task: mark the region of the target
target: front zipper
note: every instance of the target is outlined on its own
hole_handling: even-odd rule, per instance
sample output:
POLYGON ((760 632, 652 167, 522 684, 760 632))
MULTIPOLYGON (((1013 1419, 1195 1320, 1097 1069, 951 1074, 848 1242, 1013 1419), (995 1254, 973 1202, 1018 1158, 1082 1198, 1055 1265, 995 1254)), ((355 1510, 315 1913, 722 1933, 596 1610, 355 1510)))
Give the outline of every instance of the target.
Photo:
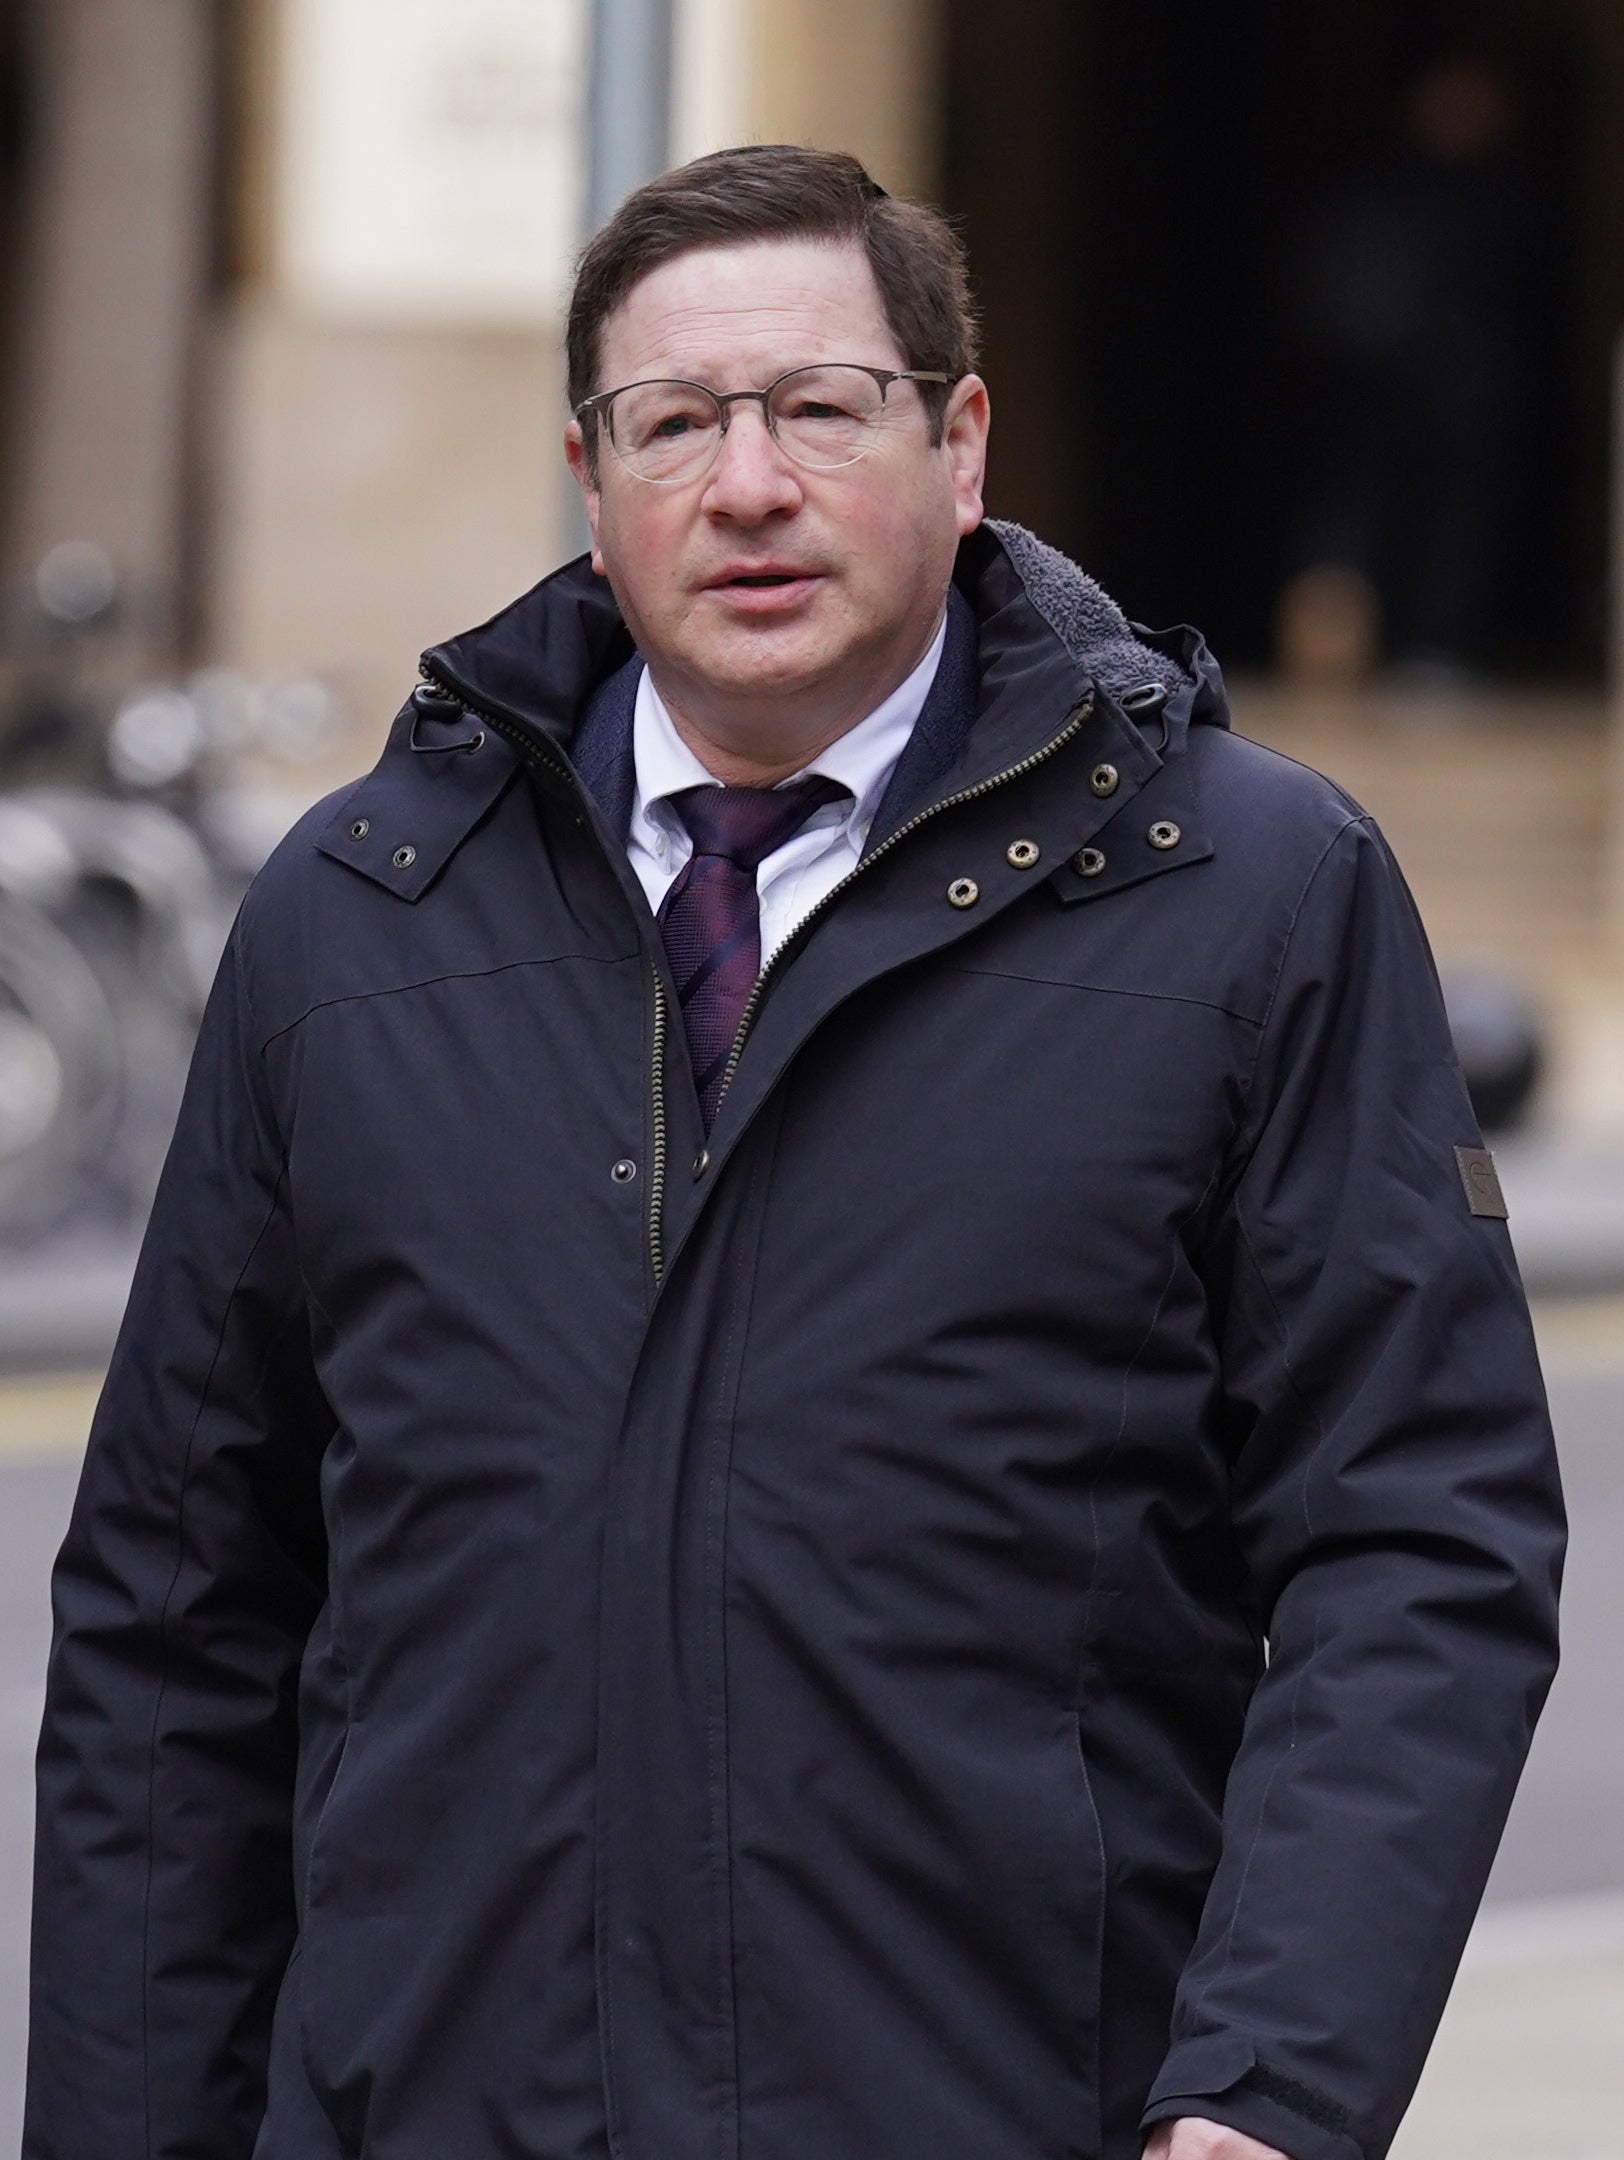
POLYGON ((928 806, 890 835, 823 896, 814 908, 784 937, 763 966, 742 1013, 722 1079, 712 1125, 736 1073, 744 1045, 772 975, 788 951, 815 920, 852 883, 907 836, 941 812, 983 796, 1045 762, 1077 734, 1094 709, 1091 698, 1075 709, 1060 732, 1039 750, 992 777, 928 806))
POLYGON ((652 969, 654 1012, 651 1051, 652 1149, 648 1230, 650 1259, 656 1286, 663 1278, 662 1226, 667 1154, 667 1141, 664 1092, 664 1063, 667 1028, 667 1001, 656 963, 652 969))
MULTIPOLYGON (((656 960, 651 965, 653 1001, 650 1084, 652 1119, 652 1155, 649 1180, 648 1250, 656 1287, 663 1277, 663 1206, 667 1164, 664 1061, 667 1036, 667 1000, 656 960)), ((524 763, 562 783, 574 800, 580 800, 579 782, 568 764, 542 745, 529 729, 492 709, 478 705, 425 664, 420 665, 420 675, 454 700, 461 709, 499 734, 513 746, 524 763)))

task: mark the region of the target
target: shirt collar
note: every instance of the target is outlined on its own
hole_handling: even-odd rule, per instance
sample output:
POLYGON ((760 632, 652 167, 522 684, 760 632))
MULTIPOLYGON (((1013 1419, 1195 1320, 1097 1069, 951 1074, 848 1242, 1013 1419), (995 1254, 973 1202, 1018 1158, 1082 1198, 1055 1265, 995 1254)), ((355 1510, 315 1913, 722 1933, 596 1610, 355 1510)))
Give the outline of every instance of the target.
MULTIPOLYGON (((886 699, 791 778, 821 775, 849 790, 853 800, 842 817, 859 843, 866 835, 899 758, 926 702, 941 660, 946 634, 946 615, 920 663, 886 699)), ((719 784, 680 737, 645 665, 638 683, 633 720, 633 743, 636 779, 631 828, 634 835, 657 820, 673 827, 678 823, 663 799, 689 786, 719 784)))

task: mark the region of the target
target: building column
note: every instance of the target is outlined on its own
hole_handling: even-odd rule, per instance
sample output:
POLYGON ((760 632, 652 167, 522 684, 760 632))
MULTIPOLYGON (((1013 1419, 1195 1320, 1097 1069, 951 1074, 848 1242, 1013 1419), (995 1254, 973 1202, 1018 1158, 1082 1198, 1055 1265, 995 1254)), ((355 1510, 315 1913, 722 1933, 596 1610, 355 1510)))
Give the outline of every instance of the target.
POLYGON ((940 184, 943 83, 940 0, 750 0, 748 78, 745 94, 749 136, 756 140, 786 141, 854 152, 884 186, 898 193, 934 198, 940 184))
POLYGON ((428 645, 486 616, 556 566, 567 540, 559 311, 577 230, 586 0, 441 0, 400 11, 384 44, 374 30, 381 0, 254 0, 259 143, 246 193, 247 272, 218 323, 212 645, 218 659, 255 675, 312 672, 332 682, 355 719, 339 762, 369 762, 428 645))
POLYGON ((10 575, 26 572, 60 541, 91 541, 106 550, 140 611, 131 663, 151 666, 166 656, 187 614, 188 496, 194 477, 190 416, 209 269, 214 89, 212 0, 35 0, 29 26, 36 93, 27 231, 17 293, 20 318, 3 556, 10 575))

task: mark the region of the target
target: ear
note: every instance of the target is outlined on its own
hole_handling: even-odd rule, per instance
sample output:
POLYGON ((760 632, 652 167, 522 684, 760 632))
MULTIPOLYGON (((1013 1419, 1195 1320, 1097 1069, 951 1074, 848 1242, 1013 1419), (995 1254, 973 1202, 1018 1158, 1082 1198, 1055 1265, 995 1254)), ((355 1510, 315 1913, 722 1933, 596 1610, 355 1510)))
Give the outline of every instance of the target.
POLYGON ((945 409, 941 447, 948 466, 956 504, 958 533, 964 537, 982 523, 984 482, 990 424, 990 401, 986 386, 980 377, 972 374, 962 377, 954 386, 945 409))
POLYGON ((567 462, 581 493, 583 505, 592 535, 591 560, 593 569, 600 575, 607 575, 599 546, 600 486, 590 470, 582 425, 573 417, 567 424, 564 433, 564 449, 567 462))

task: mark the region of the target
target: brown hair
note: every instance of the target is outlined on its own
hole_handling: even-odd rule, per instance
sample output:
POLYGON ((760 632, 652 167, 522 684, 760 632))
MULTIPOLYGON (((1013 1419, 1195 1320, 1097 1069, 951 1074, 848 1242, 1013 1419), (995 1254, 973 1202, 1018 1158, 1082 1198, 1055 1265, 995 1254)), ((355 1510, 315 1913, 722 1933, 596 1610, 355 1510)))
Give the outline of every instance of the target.
MULTIPOLYGON (((729 147, 665 173, 630 195, 586 246, 577 263, 566 332, 568 400, 572 411, 596 390, 602 328, 640 280, 666 262, 696 248, 768 238, 821 238, 861 242, 878 286, 887 323, 909 367, 942 371, 955 380, 976 367, 976 326, 963 245, 944 216, 929 206, 894 199, 847 153, 789 145, 729 147)), ((939 440, 948 389, 922 384, 934 440, 939 440)), ((595 461, 597 431, 588 429, 587 455, 595 461)))

